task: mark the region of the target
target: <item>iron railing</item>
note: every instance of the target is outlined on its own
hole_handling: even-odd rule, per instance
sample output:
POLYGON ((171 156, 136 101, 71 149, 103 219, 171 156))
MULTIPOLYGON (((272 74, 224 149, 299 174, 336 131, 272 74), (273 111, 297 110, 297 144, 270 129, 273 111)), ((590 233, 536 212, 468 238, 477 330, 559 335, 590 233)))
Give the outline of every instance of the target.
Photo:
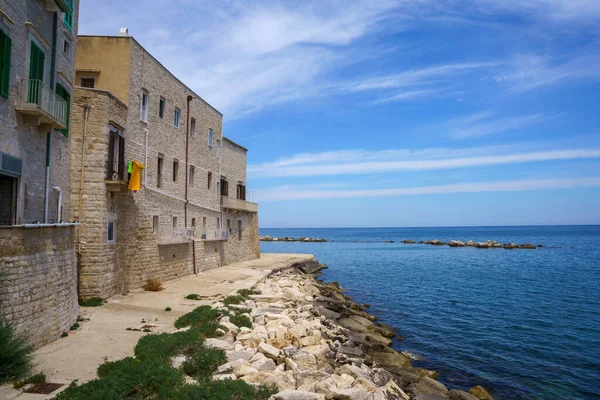
POLYGON ((66 101, 59 96, 47 85, 43 81, 34 79, 23 79, 21 82, 21 107, 29 109, 35 109, 43 111, 55 120, 64 126, 67 126, 68 105, 66 101))
POLYGON ((205 240, 226 240, 228 239, 230 235, 227 229, 217 229, 215 230, 211 230, 205 231, 201 234, 200 235, 200 239, 205 240))

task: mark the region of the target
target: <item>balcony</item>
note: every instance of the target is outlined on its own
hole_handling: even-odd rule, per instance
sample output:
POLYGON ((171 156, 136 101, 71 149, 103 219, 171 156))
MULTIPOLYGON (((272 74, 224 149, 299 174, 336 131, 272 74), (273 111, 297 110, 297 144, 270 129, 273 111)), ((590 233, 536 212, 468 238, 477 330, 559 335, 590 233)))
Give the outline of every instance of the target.
POLYGON ((158 242, 159 245, 169 245, 189 243, 193 242, 194 234, 194 228, 174 228, 166 231, 161 231, 158 242))
POLYGON ((68 13, 73 12, 74 5, 73 4, 73 0, 45 0, 46 11, 55 12, 61 12, 68 13))
POLYGON ((221 208, 225 209, 244 212, 257 213, 258 211, 258 204, 239 199, 233 198, 226 196, 221 196, 221 208))
POLYGON ((25 79, 21 81, 19 101, 15 109, 19 112, 37 118, 37 125, 43 125, 50 129, 63 129, 67 127, 68 104, 41 80, 25 79))
POLYGON ((229 239, 229 233, 227 229, 216 229, 218 230, 208 231, 205 233, 201 234, 199 240, 198 238, 195 240, 200 241, 225 241, 229 239))

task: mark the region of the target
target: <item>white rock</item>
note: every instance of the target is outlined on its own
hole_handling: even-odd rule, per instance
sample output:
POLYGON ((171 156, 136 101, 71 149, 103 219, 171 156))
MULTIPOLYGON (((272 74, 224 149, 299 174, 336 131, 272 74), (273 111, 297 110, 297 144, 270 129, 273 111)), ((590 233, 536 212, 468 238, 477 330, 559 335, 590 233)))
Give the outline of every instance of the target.
POLYGON ((303 348, 302 350, 308 352, 312 354, 316 357, 325 357, 330 351, 330 349, 328 345, 314 345, 312 346, 308 346, 303 348))
POLYGON ((262 353, 269 358, 276 361, 279 356, 280 352, 280 350, 275 347, 270 345, 266 343, 261 343, 258 348, 258 351, 262 353))
POLYGON ((316 357, 312 354, 304 351, 300 351, 292 357, 292 360, 295 364, 298 370, 302 371, 307 370, 315 370, 317 366, 317 362, 316 357))
POLYGON ((345 389, 334 392, 334 399, 339 400, 369 400, 369 394, 366 389, 357 387, 355 388, 345 389))
POLYGON ((232 372, 237 378, 242 377, 249 374, 259 372, 259 371, 251 366, 245 365, 242 365, 235 367, 232 372))
POLYGON ((184 355, 180 355, 171 358, 171 364, 175 369, 179 369, 183 363, 187 360, 187 357, 183 356, 184 355))
POLYGON ((271 397, 274 400, 325 400, 325 397, 321 394, 295 390, 285 390, 271 397))
POLYGON ((253 357, 254 353, 255 352, 249 351, 238 351, 232 350, 234 351, 227 351, 226 353, 227 359, 229 362, 239 360, 249 360, 253 357))
POLYGON ((229 380, 233 380, 237 379, 235 375, 231 374, 217 374, 219 375, 214 375, 212 378, 212 380, 216 381, 229 380))
POLYGON ((259 372, 264 371, 275 371, 276 369, 276 365, 274 361, 270 359, 267 358, 263 360, 258 360, 252 363, 252 367, 259 371, 259 372))
POLYGON ((225 341, 219 339, 209 338, 204 340, 204 346, 208 348, 216 348, 224 350, 234 350, 234 346, 231 344, 225 341))

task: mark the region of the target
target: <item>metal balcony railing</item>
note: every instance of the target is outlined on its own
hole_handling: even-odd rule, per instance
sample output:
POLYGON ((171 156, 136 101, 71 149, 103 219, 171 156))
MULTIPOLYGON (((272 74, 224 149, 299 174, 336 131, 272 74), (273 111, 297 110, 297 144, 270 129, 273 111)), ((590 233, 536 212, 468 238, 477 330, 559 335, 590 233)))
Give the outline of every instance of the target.
POLYGON ((24 113, 38 116, 42 122, 52 125, 56 128, 62 129, 67 127, 67 123, 68 105, 66 101, 59 96, 47 85, 42 80, 28 79, 23 79, 21 82, 19 103, 16 109, 24 113))
POLYGON ((254 213, 258 212, 258 204, 247 201, 226 196, 221 196, 221 205, 223 209, 230 209, 234 210, 250 212, 254 213))
POLYGON ((210 230, 206 231, 200 235, 200 239, 203 240, 226 240, 228 239, 230 235, 227 229, 218 229, 214 230, 210 230))

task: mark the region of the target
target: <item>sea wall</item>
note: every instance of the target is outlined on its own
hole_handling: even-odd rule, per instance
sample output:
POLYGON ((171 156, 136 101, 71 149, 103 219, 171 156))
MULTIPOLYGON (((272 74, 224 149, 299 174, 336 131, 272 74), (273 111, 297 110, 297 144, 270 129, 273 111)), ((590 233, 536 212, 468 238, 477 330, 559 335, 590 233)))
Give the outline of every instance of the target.
POLYGON ((76 228, 74 226, 60 227, 55 226, 34 228, 14 227, 0 228, 0 321, 11 324, 17 333, 24 335, 34 347, 38 348, 57 339, 75 323, 78 315, 76 258, 74 248, 74 237, 76 228))

